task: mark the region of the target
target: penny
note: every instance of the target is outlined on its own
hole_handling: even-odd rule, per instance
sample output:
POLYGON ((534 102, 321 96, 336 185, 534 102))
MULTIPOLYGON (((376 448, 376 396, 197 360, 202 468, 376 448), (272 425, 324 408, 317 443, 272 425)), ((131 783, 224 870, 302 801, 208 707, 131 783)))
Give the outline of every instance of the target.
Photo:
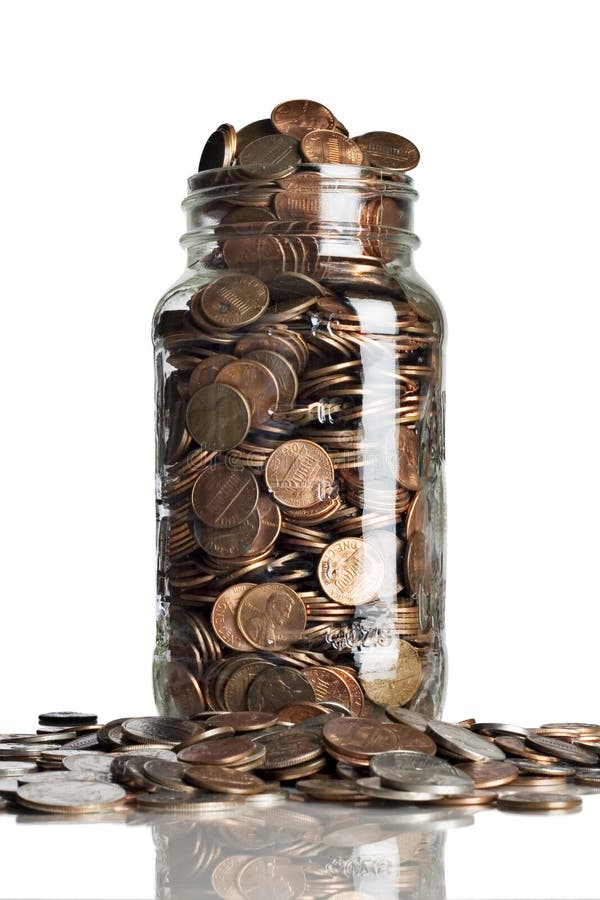
POLYGON ((184 763, 214 765, 231 765, 245 760, 255 749, 254 745, 248 737, 225 737, 194 744, 181 750, 177 756, 178 760, 184 763))
POLYGON ((557 757, 538 753, 527 746, 523 737, 515 735, 501 735, 495 738, 494 743, 509 755, 515 757, 527 759, 540 763, 554 763, 558 761, 557 757))
POLYGON ((219 793, 242 795, 260 793, 266 788, 265 782, 252 774, 229 769, 224 766, 208 765, 194 765, 185 768, 184 777, 188 783, 202 789, 219 793))
POLYGON ((358 756, 367 758, 382 752, 398 749, 398 737, 391 728, 377 720, 367 718, 359 719, 330 717, 323 726, 323 739, 335 749, 347 754, 354 754, 358 756))
POLYGON ((275 129, 281 133, 290 135, 298 140, 302 139, 306 134, 317 129, 325 129, 334 130, 336 122, 335 117, 328 108, 317 102, 309 100, 291 100, 277 105, 271 115, 271 121, 275 129))
POLYGON ((415 493, 406 514, 406 521, 405 530, 407 539, 413 537, 416 532, 424 532, 426 528, 426 496, 424 491, 420 490, 415 493))
POLYGON ((206 449, 223 451, 232 449, 244 440, 250 427, 251 414, 248 402, 240 391, 223 383, 212 383, 204 386, 194 393, 187 406, 186 415, 187 428, 195 441, 206 449))
POLYGON ((510 735, 522 737, 527 737, 529 733, 529 729, 515 725, 500 723, 479 723, 477 722, 473 724, 473 730, 479 733, 495 736, 500 735, 510 735))
POLYGON ((243 867, 253 857, 248 855, 233 855, 226 857, 219 862, 212 871, 211 882, 214 894, 224 900, 244 900, 237 886, 237 880, 239 873, 243 867))
POLYGON ((386 727, 391 728, 397 739, 397 750, 423 753, 432 756, 436 755, 436 744, 428 735, 409 725, 397 723, 386 724, 386 727))
POLYGON ((305 794, 314 799, 329 800, 352 800, 364 798, 364 794, 357 786, 359 782, 343 781, 336 780, 325 776, 305 780, 301 780, 296 783, 296 787, 301 793, 305 794))
POLYGON ((296 592, 284 584, 273 582, 255 586, 244 594, 238 605, 237 622, 240 631, 246 640, 258 649, 275 651, 282 650, 294 643, 302 636, 306 622, 306 612, 303 602, 296 592))
POLYGON ((271 714, 266 712, 254 711, 246 712, 220 713, 209 717, 206 724, 210 726, 227 725, 231 727, 237 732, 248 732, 259 731, 277 724, 277 716, 271 714))
POLYGON ((237 152, 238 156, 246 145, 257 138, 266 136, 273 133, 274 129, 270 118, 255 121, 248 124, 237 131, 237 152))
POLYGON ((237 877, 237 886, 241 895, 244 900, 278 900, 282 898, 289 900, 295 900, 305 894, 306 880, 303 869, 299 864, 282 856, 260 856, 249 861, 241 869, 237 877))
POLYGON ((328 666, 312 666, 303 673, 305 678, 309 681, 314 691, 314 695, 317 702, 331 700, 340 702, 356 716, 360 716, 363 708, 363 696, 360 687, 354 678, 346 672, 328 666))
POLYGON ((526 743, 535 750, 542 753, 547 753, 563 760, 574 763, 593 766, 598 764, 599 758, 597 753, 590 749, 586 749, 582 747, 575 747, 566 741, 554 738, 530 734, 526 739, 526 743))
POLYGON ((246 709, 246 697, 249 686, 255 676, 267 666, 273 666, 273 663, 260 659, 243 660, 240 665, 236 667, 229 677, 225 685, 223 693, 223 705, 226 710, 231 711, 241 711, 246 709))
POLYGON ((279 399, 278 404, 278 409, 291 408, 295 401, 298 390, 298 379, 294 367, 284 356, 273 351, 259 349, 246 354, 244 359, 255 361, 265 365, 273 375, 277 382, 279 399))
POLYGON ((369 165, 378 167, 395 169, 399 171, 407 171, 417 166, 420 158, 419 151, 412 142, 398 135, 383 131, 374 131, 358 136, 354 140, 363 152, 369 165))
POLYGON ((270 179, 284 176, 302 160, 299 141, 290 136, 282 134, 274 134, 260 137, 249 143, 244 147, 239 156, 239 163, 243 170, 249 175, 256 178, 270 179))
POLYGON ((213 383, 218 372, 226 365, 236 358, 227 354, 220 354, 216 353, 202 360, 191 372, 189 378, 189 386, 190 396, 205 385, 213 383))
POLYGON ((483 737, 457 725, 436 720, 432 720, 428 723, 427 731, 433 738, 438 745, 450 751, 462 759, 475 761, 484 760, 505 760, 505 754, 500 748, 483 737))
POLYGON ((221 794, 205 792, 196 790, 186 793, 164 789, 151 793, 141 793, 136 796, 136 804, 139 809, 158 810, 168 812, 201 813, 210 814, 216 812, 235 810, 239 802, 235 797, 226 797, 221 794))
POLYGON ((238 525, 224 528, 214 528, 203 525, 199 522, 194 523, 193 531, 196 542, 206 554, 221 560, 233 560, 252 555, 252 549, 259 535, 260 529, 260 520, 258 508, 252 512, 250 516, 238 525))
POLYGON ((202 522, 209 526, 220 529, 231 528, 240 524, 249 517, 256 508, 259 496, 259 488, 256 479, 249 469, 233 469, 222 462, 209 466, 198 476, 192 488, 191 501, 194 512, 202 522))
POLYGON ((313 702, 304 702, 302 703, 294 703, 280 709, 278 713, 278 721, 283 724, 288 724, 292 725, 311 720, 321 715, 329 712, 324 705, 313 702))
POLYGON ((279 400, 279 393, 276 379, 266 366, 260 363, 246 358, 230 363, 218 372, 215 380, 215 384, 227 385, 238 390, 247 398, 250 408, 252 427, 256 427, 269 419, 277 408, 279 400))
POLYGON ((163 672, 164 682, 163 688, 167 707, 172 711, 181 716, 188 717, 202 711, 205 706, 203 694, 196 678, 180 663, 173 660, 165 664, 163 672))
POLYGON ((423 676, 422 665, 417 651, 409 642, 402 640, 397 640, 395 650, 395 661, 390 660, 390 668, 385 670, 375 658, 372 671, 367 662, 362 664, 360 674, 360 682, 367 696, 378 706, 386 707, 405 704, 411 700, 420 686, 423 676))
POLYGON ((125 799, 125 791, 117 785, 98 782, 81 782, 77 781, 59 782, 54 781, 38 784, 26 784, 19 787, 17 791, 17 802, 21 805, 34 809, 48 812, 77 814, 94 813, 113 807, 125 799))
POLYGON ((221 642, 232 649, 241 652, 253 652, 254 646, 245 640, 237 624, 236 616, 239 603, 244 594, 254 585, 250 583, 241 582, 226 589, 217 599, 211 608, 211 623, 216 635, 221 642))
POLYGON ((209 137, 203 149, 199 164, 198 171, 203 171, 211 169, 230 166, 233 162, 236 152, 236 136, 235 129, 230 124, 223 124, 214 132, 209 137))
POLYGON ((400 790, 419 790, 438 795, 459 795, 472 791, 475 783, 468 775, 441 759, 420 753, 402 751, 400 752, 385 752, 375 755, 370 763, 371 772, 381 779, 382 785, 400 790))
POLYGON ((343 134, 324 129, 312 130, 301 139, 301 150, 304 158, 309 162, 360 166, 364 161, 364 155, 359 145, 343 134))
POLYGON ((432 576, 431 563, 429 557, 430 548, 428 540, 422 532, 416 532, 408 542, 405 558, 405 576, 411 592, 411 596, 427 595, 431 592, 432 576))
POLYGON ((376 598, 383 582, 384 574, 384 562, 380 552, 375 546, 359 538, 343 538, 332 543, 320 558, 317 572, 320 584, 327 595, 336 602, 348 606, 357 606, 365 604, 376 598))
POLYGON ((545 764, 525 759, 520 759, 515 761, 519 772, 527 775, 552 776, 562 776, 569 777, 576 773, 576 769, 564 763, 545 764))
POLYGON ((264 760, 261 765, 261 769, 268 771, 304 764, 323 755, 323 748, 320 735, 309 732, 298 732, 291 729, 268 735, 260 735, 255 738, 257 746, 262 746, 266 751, 264 760))
POLYGON ((313 701, 315 696, 311 683, 304 674, 293 669, 282 667, 269 667, 258 673, 249 686, 246 698, 246 702, 249 710, 276 713, 281 709, 293 702, 313 701))
POLYGON ((269 291, 267 285, 251 275, 240 273, 233 273, 220 276, 205 287, 200 298, 201 309, 205 317, 215 326, 228 329, 236 329, 258 320, 267 307, 269 300, 269 291))
POLYGON ((247 550, 247 555, 251 556, 260 554, 269 550, 277 539, 281 530, 282 518, 279 508, 266 494, 260 493, 256 511, 259 517, 259 527, 257 535, 247 550))
POLYGON ((440 806, 471 806, 475 807, 488 805, 494 802, 498 799, 498 795, 495 791, 476 789, 470 793, 446 797, 437 797, 433 805, 440 806))
POLYGON ((176 754, 185 748, 204 741, 214 740, 215 738, 230 737, 235 735, 234 729, 228 726, 222 726, 209 728, 197 734, 189 736, 183 740, 174 747, 174 751, 176 754))
POLYGON ((334 479, 334 469, 328 454, 315 442, 302 439, 287 441, 279 445, 270 455, 265 470, 265 482, 276 500, 284 505, 295 509, 310 507, 328 498, 334 479))
POLYGON ((580 797, 572 794, 550 793, 517 792, 512 794, 503 795, 498 800, 498 807, 509 811, 528 812, 558 810, 573 810, 581 807, 582 801, 580 797))
POLYGON ((417 711, 398 706, 388 706, 385 710, 386 716, 396 722, 408 725, 421 731, 425 731, 428 723, 430 719, 417 711))
POLYGON ((520 768, 508 762, 484 761, 465 764, 460 764, 458 767, 473 779, 476 789, 483 789, 495 787, 510 783, 518 778, 520 768))
POLYGON ((600 725, 591 723, 561 722, 563 723, 546 723, 542 725, 537 729, 538 733, 545 731, 554 731, 571 732, 575 735, 583 735, 588 734, 592 735, 596 734, 600 734, 600 725))
POLYGON ((143 760, 142 771, 146 778, 157 785, 170 790, 181 791, 188 791, 190 787, 183 782, 183 774, 186 769, 185 765, 179 762, 160 759, 143 760))

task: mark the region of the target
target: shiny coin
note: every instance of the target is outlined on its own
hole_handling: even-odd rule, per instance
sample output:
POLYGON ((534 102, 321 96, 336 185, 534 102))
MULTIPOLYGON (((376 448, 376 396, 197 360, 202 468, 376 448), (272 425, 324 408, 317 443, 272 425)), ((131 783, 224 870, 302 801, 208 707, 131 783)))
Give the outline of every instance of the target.
POLYGON ((488 790, 481 790, 477 789, 469 793, 447 797, 437 797, 435 801, 435 806, 449 806, 476 807, 489 805, 497 800, 498 796, 497 792, 488 790))
POLYGON ((256 749, 251 740, 245 737, 225 737, 193 744, 178 753, 178 761, 196 765, 233 765, 247 759, 256 749))
POLYGON ((380 778, 383 785, 399 790, 418 790, 438 795, 453 795, 467 793, 474 789, 474 782, 468 775, 443 760, 420 753, 398 752, 386 752, 374 756, 370 763, 371 772, 380 778))
POLYGON ((265 469, 265 479, 267 486, 276 500, 286 506, 294 508, 303 508, 312 506, 328 497, 334 481, 334 467, 328 455, 318 444, 303 439, 283 442, 271 453, 265 469))
POLYGON ((365 794, 356 787, 357 782, 347 781, 341 781, 323 776, 312 778, 299 780, 296 784, 296 789, 302 793, 314 799, 338 801, 345 800, 355 800, 364 798, 365 794))
POLYGON ((259 731, 277 724, 278 718, 270 713, 254 711, 244 712, 221 713, 210 717, 206 722, 207 726, 214 727, 225 725, 232 727, 237 732, 248 732, 259 731))
POLYGON ((399 739, 394 730, 378 720, 367 718, 357 719, 349 717, 332 717, 325 720, 322 733, 325 740, 330 746, 344 754, 367 758, 388 751, 399 750, 399 739))
POLYGON ((298 389, 298 379, 294 367, 284 356, 273 351, 264 350, 255 350, 245 355, 244 359, 255 361, 265 365, 273 375, 277 382, 279 397, 278 405, 279 409, 291 408, 295 401, 298 389))
POLYGON ((269 291, 266 284, 253 276, 242 273, 232 273, 220 276, 205 287, 200 296, 200 305, 203 314, 214 326, 227 329, 236 329, 256 321, 267 308, 269 300, 269 291))
POLYGON ((378 799, 389 800, 406 803, 417 802, 426 802, 432 800, 439 799, 438 795, 424 791, 401 791, 388 787, 384 787, 381 783, 380 778, 376 776, 358 777, 355 783, 362 793, 372 796, 378 799))
POLYGON ((251 588, 256 586, 252 583, 241 582, 226 589, 217 599, 211 608, 211 623, 216 635, 221 642, 232 649, 241 652, 252 652, 255 646, 244 638, 237 624, 237 610, 242 597, 251 588))
POLYGON ((561 776, 569 777, 575 774, 576 770, 575 768, 564 763, 545 764, 525 759, 517 759, 516 764, 518 771, 527 775, 540 776, 561 776))
POLYGON ((33 772, 37 772, 38 768, 36 764, 32 762, 28 762, 12 760, 8 760, 0 762, 0 778, 5 777, 11 777, 11 778, 33 772))
POLYGON ((458 768, 473 779, 476 790, 490 788, 510 783, 518 778, 520 767, 509 762, 482 761, 458 765, 458 768))
POLYGON ((245 795, 260 793, 266 788, 265 782, 250 773, 237 771, 222 766, 210 765, 194 765, 186 768, 184 776, 187 782, 199 788, 220 793, 245 795))
POLYGON ((257 506, 259 495, 259 488, 255 477, 249 469, 243 468, 233 469, 223 463, 207 466, 194 483, 191 498, 192 506, 196 515, 206 525, 219 529, 232 528, 239 525, 250 516, 257 506))
POLYGON ((199 164, 198 171, 203 171, 211 169, 231 166, 234 160, 236 153, 236 136, 235 129, 230 124, 223 124, 214 132, 209 137, 203 149, 199 164))
POLYGON ((22 805, 33 809, 56 813, 65 813, 78 814, 98 812, 113 807, 125 799, 126 792, 118 785, 96 782, 69 782, 47 782, 40 784, 26 784, 19 787, 17 793, 17 801, 22 805))
POLYGON ((8 742, 0 744, 0 760, 23 759, 23 758, 38 757, 43 751, 60 750, 59 744, 29 744, 8 742))
POLYGON ((286 731, 263 736, 255 737, 256 745, 265 748, 265 757, 260 767, 265 771, 302 765, 322 755, 323 749, 320 735, 310 732, 297 732, 294 728, 286 731))
POLYGON ((600 769, 589 769, 587 770, 578 770, 575 774, 575 782, 579 784, 583 784, 596 786, 600 786, 600 769))
POLYGON ((438 745, 467 760, 505 760, 505 754, 499 747, 484 738, 466 729, 451 723, 447 723, 437 720, 431 720, 426 729, 438 745))
POLYGON ((300 597, 288 585, 273 582, 255 586, 245 593, 239 603, 237 614, 237 624, 243 636, 257 649, 276 651, 282 650, 294 643, 302 636, 306 623, 306 613, 304 604, 300 597))
POLYGON ((327 596, 343 606, 356 606, 366 604, 377 597, 384 579, 384 562, 380 552, 375 546, 359 538, 343 538, 332 543, 323 554, 320 559, 317 572, 320 584, 327 596))
POLYGON ((575 747, 566 741, 555 738, 551 738, 543 736, 530 734, 526 739, 526 743, 535 750, 544 754, 551 755, 569 762, 585 765, 593 766, 598 764, 599 758, 597 753, 590 749, 586 749, 582 747, 575 747))
POLYGON ((375 131, 363 134, 354 139, 363 152, 369 165, 378 167, 395 169, 399 171, 407 171, 416 167, 419 163, 420 155, 416 146, 409 140, 399 135, 383 131, 375 131))
POLYGON ((498 799, 498 807, 505 810, 521 812, 559 810, 571 810, 580 808, 582 804, 581 798, 571 794, 551 793, 518 792, 503 796, 498 799))
POLYGON ((250 427, 250 406, 240 391, 223 383, 213 383, 200 388, 191 398, 187 406, 186 417, 188 430, 196 442, 207 449, 222 451, 232 449, 244 440, 250 427))
POLYGON ((158 717, 133 718, 124 720, 121 726, 124 734, 133 741, 141 744, 150 743, 169 744, 174 746, 187 737, 203 732, 205 727, 199 722, 186 721, 171 717, 158 717))
POLYGON ((198 790, 187 793, 176 791, 170 791, 165 789, 150 793, 142 793, 136 796, 137 807, 142 809, 167 812, 206 813, 206 814, 235 809, 239 801, 231 797, 226 797, 221 794, 203 792, 198 790))
POLYGON ((329 109, 322 104, 312 100, 290 100, 277 105, 272 112, 271 121, 274 128, 280 133, 290 135, 299 141, 309 132, 319 129, 334 130, 336 123, 336 119, 329 109))
POLYGON ((304 157, 309 162, 360 166, 364 161, 363 152, 358 144, 344 135, 333 131, 320 129, 309 132, 301 139, 301 151, 304 157))
POLYGON ((109 773, 114 757, 109 754, 97 752, 95 753, 77 752, 64 758, 63 763, 64 767, 70 771, 79 772, 91 772, 101 774, 109 773))
POLYGON ((525 728, 521 726, 501 723, 476 723, 472 726, 472 730, 478 733, 492 736, 501 735, 513 735, 526 738, 529 734, 529 729, 525 728))

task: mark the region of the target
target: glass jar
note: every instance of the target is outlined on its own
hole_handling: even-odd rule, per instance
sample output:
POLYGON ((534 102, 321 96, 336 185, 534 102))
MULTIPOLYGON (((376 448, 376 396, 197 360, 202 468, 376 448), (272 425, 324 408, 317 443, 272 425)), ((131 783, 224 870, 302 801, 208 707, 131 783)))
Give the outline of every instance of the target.
POLYGON ((160 714, 188 716, 212 710, 271 712, 291 721, 332 709, 373 717, 388 707, 406 707, 434 717, 440 715, 445 687, 444 603, 445 569, 443 314, 435 294, 413 268, 412 255, 419 242, 412 231, 413 205, 417 195, 410 176, 368 167, 302 164, 278 178, 250 177, 237 167, 194 174, 185 200, 187 269, 159 303, 154 318, 156 372, 158 577, 157 638, 154 659, 154 693, 160 714))

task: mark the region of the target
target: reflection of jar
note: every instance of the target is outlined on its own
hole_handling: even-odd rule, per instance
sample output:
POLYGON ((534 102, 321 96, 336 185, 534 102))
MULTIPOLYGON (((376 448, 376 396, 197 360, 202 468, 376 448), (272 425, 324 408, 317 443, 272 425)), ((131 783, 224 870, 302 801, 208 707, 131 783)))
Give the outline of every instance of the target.
POLYGON ((155 695, 161 713, 189 715, 208 709, 270 709, 275 704, 334 701, 359 715, 389 706, 407 706, 432 715, 440 714, 445 684, 444 620, 443 357, 444 319, 435 295, 413 268, 412 205, 417 196, 410 177, 373 168, 301 165, 290 175, 270 180, 248 177, 239 167, 203 172, 191 177, 186 201, 188 268, 159 304, 154 321, 157 400, 158 632, 155 656, 155 695), (247 691, 258 676, 262 690, 247 691))

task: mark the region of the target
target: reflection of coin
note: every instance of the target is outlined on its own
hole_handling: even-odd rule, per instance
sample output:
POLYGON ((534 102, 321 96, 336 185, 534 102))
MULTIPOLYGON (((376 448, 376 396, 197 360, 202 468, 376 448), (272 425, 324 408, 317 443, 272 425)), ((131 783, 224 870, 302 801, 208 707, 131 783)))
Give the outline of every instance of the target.
POLYGON ((208 450, 228 450, 238 445, 247 435, 250 425, 250 406, 241 392, 225 384, 213 383, 200 388, 191 398, 188 404, 186 414, 187 428, 196 442, 208 450))
MULTIPOLYGON (((277 712, 290 703, 306 701, 313 702, 316 697, 310 682, 303 673, 287 667, 268 667, 259 673, 250 684, 247 694, 247 705, 249 709, 264 712, 277 712)), ((307 673, 311 670, 307 669, 307 673)))
POLYGON ((322 555, 318 567, 318 578, 323 589, 330 598, 341 605, 356 606, 370 602, 377 596, 383 582, 384 572, 384 563, 380 552, 375 546, 359 538, 343 538, 332 543, 322 555))
POLYGON ((267 421, 276 409, 279 401, 279 393, 276 379, 266 366, 259 362, 243 359, 231 363, 223 368, 216 376, 216 383, 228 385, 238 390, 247 400, 250 407, 252 428, 267 421))
POLYGON ((212 324, 222 328, 233 329, 250 324, 259 318, 268 305, 269 293, 267 286, 260 280, 250 275, 242 273, 233 273, 220 276, 211 282, 201 294, 200 301, 203 314, 212 324))
POLYGON ((207 525, 217 528, 228 528, 238 525, 250 516, 256 507, 259 494, 259 489, 256 479, 250 470, 246 468, 232 469, 224 463, 206 467, 194 483, 191 498, 192 506, 199 519, 207 525))
POLYGON ((323 500, 329 495, 334 479, 334 468, 328 454, 316 443, 306 440, 292 440, 280 444, 270 455, 265 471, 265 481, 276 500, 287 506, 294 508, 303 508, 311 506, 323 500))
POLYGON ((302 636, 306 622, 306 613, 303 601, 291 588, 284 584, 271 583, 256 586, 243 595, 238 608, 237 623, 243 635, 254 647, 264 650, 282 650, 294 643, 302 636))

